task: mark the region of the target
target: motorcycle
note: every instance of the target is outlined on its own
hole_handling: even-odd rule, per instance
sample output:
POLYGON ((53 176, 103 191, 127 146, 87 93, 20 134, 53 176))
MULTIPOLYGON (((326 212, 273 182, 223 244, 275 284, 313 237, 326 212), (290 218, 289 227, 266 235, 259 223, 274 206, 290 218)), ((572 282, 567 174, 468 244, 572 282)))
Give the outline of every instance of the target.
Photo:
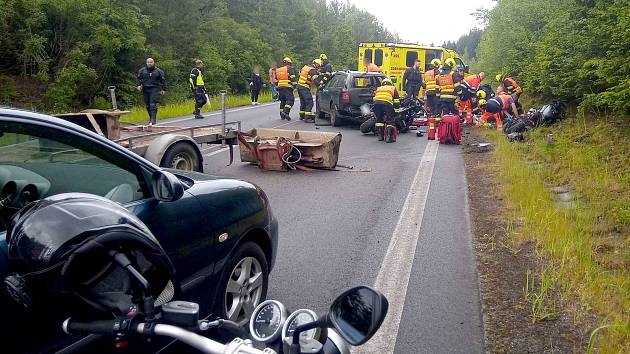
MULTIPOLYGON (((394 123, 399 133, 404 133, 408 132, 415 118, 423 114, 424 107, 424 103, 421 99, 410 96, 406 96, 401 101, 400 106, 401 107, 395 110, 394 123)), ((361 110, 364 121, 361 125, 360 128, 361 133, 365 134, 372 133, 376 134, 375 123, 376 125, 376 118, 373 112, 373 103, 371 104, 365 104, 361 106, 361 110)))

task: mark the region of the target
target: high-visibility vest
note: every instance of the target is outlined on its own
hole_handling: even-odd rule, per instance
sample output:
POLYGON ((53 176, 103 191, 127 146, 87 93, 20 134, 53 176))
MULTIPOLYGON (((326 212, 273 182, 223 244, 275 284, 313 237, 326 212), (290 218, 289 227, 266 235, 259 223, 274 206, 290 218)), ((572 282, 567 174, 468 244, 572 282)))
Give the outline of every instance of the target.
POLYGON ((439 89, 440 98, 445 99, 456 99, 456 96, 454 95, 455 87, 453 76, 453 72, 449 72, 448 74, 443 74, 437 75, 436 80, 437 85, 439 89))
POLYGON ((513 98, 509 95, 501 94, 496 97, 497 98, 500 99, 502 105, 502 109, 505 110, 506 110, 510 109, 513 98))
POLYGON ((395 87, 390 85, 385 85, 377 88, 376 91, 375 95, 373 100, 376 102, 377 101, 388 103, 388 104, 393 105, 394 103, 394 99, 395 87))
POLYGON ((202 71, 197 68, 193 68, 190 73, 189 82, 191 86, 191 89, 195 90, 195 87, 203 87, 205 84, 203 78, 202 71), (193 81, 194 73, 193 73, 196 69, 198 72, 197 76, 195 81, 193 81))
POLYGON ((426 92, 429 93, 434 93, 437 91, 436 78, 436 70, 438 69, 429 69, 431 70, 427 70, 424 74, 424 81, 426 85, 426 92))
POLYGON ((508 77, 503 80, 502 84, 504 88, 507 92, 511 94, 516 92, 517 93, 521 93, 522 91, 521 87, 511 78, 508 77))
POLYGON ((313 79, 313 78, 310 74, 310 72, 315 69, 309 65, 305 65, 301 70, 299 79, 298 84, 299 85, 303 87, 308 88, 312 85, 313 79))
POLYGON ((277 68, 276 71, 276 76, 278 83, 278 87, 290 87, 294 86, 291 83, 289 71, 289 67, 287 66, 282 66, 284 67, 277 68))
POLYGON ((462 84, 472 91, 477 91, 481 82, 481 77, 477 74, 471 76, 464 80, 464 83, 462 84))
POLYGON ((368 63, 366 67, 366 71, 369 72, 381 72, 381 71, 378 65, 372 63, 368 63))

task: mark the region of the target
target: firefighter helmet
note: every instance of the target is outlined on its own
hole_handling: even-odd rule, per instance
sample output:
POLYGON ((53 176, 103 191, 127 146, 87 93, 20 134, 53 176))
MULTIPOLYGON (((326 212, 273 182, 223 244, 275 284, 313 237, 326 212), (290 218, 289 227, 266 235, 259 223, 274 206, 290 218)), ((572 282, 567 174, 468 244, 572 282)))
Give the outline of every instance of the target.
POLYGON ((501 74, 497 74, 495 77, 495 78, 497 82, 501 82, 503 79, 503 75, 501 74))
POLYGON ((478 105, 478 106, 482 107, 486 105, 487 101, 485 99, 481 98, 480 100, 479 98, 478 105))
POLYGON ((384 78, 381 82, 381 86, 389 85, 393 85, 392 80, 388 78, 384 78))
POLYGON ((476 94, 479 99, 485 99, 486 97, 486 92, 482 90, 479 90, 476 94))
POLYGON ((321 59, 316 59, 311 62, 319 67, 321 67, 323 63, 321 59))
POLYGON ((436 58, 434 58, 431 62, 432 66, 437 68, 437 67, 441 66, 442 63, 440 59, 436 58))
POLYGON ((326 54, 322 53, 319 58, 319 59, 323 61, 328 60, 328 58, 326 54))
POLYGON ((292 64, 292 60, 289 57, 285 57, 283 60, 284 63, 288 64, 292 64))
POLYGON ((456 63, 454 59, 453 58, 449 58, 445 60, 444 64, 449 67, 455 67, 456 65, 456 63))

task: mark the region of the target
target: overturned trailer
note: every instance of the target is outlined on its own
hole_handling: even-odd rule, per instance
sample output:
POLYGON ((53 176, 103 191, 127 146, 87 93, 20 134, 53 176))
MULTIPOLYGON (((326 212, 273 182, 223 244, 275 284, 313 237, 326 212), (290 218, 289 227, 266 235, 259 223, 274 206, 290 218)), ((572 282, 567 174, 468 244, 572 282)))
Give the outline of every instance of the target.
POLYGON ((284 171, 295 169, 307 170, 312 169, 334 169, 337 165, 342 136, 340 133, 290 130, 263 128, 259 128, 238 134, 241 162, 254 163, 265 170, 284 171))

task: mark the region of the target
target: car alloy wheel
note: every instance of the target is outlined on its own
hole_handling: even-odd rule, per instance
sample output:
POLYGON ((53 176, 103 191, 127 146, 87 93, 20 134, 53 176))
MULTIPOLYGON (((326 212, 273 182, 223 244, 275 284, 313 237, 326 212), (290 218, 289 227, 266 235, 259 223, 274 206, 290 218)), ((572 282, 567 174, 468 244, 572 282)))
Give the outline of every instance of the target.
POLYGON ((258 246, 252 243, 246 243, 236 254, 237 263, 232 268, 225 284, 223 298, 223 314, 225 318, 240 324, 244 324, 248 321, 257 305, 266 297, 268 277, 268 270, 264 260, 264 255, 258 246))

